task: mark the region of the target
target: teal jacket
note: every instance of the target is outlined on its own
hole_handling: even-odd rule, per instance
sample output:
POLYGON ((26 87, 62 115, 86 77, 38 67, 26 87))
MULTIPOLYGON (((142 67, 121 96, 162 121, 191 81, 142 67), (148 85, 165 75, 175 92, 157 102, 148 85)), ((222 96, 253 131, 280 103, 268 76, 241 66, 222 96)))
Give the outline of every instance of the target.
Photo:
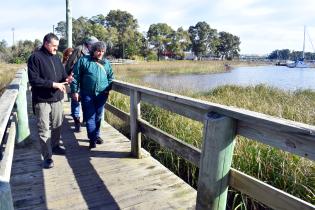
POLYGON ((89 54, 80 58, 76 63, 73 70, 73 75, 74 79, 71 84, 71 93, 77 93, 79 92, 90 95, 97 95, 105 90, 105 91, 109 91, 111 89, 112 81, 114 78, 112 68, 110 62, 106 59, 101 61, 102 63, 95 61, 89 54))

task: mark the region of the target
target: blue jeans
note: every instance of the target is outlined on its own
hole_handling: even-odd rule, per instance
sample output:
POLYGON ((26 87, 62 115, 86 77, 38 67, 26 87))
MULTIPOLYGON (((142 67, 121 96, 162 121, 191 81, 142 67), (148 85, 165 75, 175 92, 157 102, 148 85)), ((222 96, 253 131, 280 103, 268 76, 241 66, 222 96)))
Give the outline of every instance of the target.
POLYGON ((71 117, 72 115, 73 119, 77 119, 80 118, 80 102, 78 101, 76 101, 71 98, 71 117))
POLYGON ((96 95, 90 95, 82 93, 81 94, 81 99, 83 114, 84 120, 85 118, 86 124, 87 134, 90 141, 95 143, 100 133, 100 129, 101 121, 105 103, 106 103, 108 96, 108 92, 102 91, 99 95, 95 96, 96 95))

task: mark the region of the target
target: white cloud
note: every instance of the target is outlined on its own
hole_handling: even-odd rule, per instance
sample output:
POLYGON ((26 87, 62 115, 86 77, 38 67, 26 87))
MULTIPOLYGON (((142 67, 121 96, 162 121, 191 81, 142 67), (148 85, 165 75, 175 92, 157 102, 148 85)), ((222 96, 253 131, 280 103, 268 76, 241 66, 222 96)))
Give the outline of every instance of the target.
MULTIPOLYGON (((315 15, 314 11, 315 5, 315 0, 237 0, 180 0, 161 0, 157 1, 149 0, 135 0, 131 1, 123 0, 92 0, 86 1, 80 0, 72 1, 72 13, 74 18, 81 16, 90 18, 95 15, 102 14, 106 16, 110 10, 115 10, 119 9, 131 13, 138 20, 139 26, 139 31, 147 31, 151 24, 163 22, 168 24, 175 30, 182 25, 186 30, 190 26, 195 24, 199 21, 206 21, 212 28, 216 28, 219 31, 226 31, 231 33, 240 37, 241 41, 241 53, 257 53, 262 54, 269 53, 276 48, 281 49, 288 48, 292 50, 300 50, 303 37, 303 26, 307 25, 312 39, 315 41, 315 15)), ((56 25, 60 21, 65 20, 65 1, 41 0, 29 0, 27 1, 14 2, 6 1, 2 3, 0 10, 0 40, 6 39, 8 43, 12 44, 12 33, 11 28, 15 27, 16 40, 21 39, 41 39, 48 32, 52 31, 52 25, 56 25)))

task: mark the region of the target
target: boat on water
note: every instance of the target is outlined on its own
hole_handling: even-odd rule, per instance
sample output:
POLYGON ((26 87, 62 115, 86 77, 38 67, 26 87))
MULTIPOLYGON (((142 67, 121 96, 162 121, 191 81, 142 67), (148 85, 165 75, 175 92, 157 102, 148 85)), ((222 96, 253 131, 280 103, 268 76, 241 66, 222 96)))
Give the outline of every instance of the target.
POLYGON ((297 61, 287 62, 287 65, 286 66, 290 68, 307 68, 310 66, 304 62, 305 55, 304 51, 305 53, 305 36, 306 28, 304 25, 304 32, 303 45, 302 58, 295 60, 297 61))
POLYGON ((290 68, 307 68, 310 66, 304 62, 304 59, 299 59, 301 60, 297 60, 293 62, 287 62, 286 66, 290 68))

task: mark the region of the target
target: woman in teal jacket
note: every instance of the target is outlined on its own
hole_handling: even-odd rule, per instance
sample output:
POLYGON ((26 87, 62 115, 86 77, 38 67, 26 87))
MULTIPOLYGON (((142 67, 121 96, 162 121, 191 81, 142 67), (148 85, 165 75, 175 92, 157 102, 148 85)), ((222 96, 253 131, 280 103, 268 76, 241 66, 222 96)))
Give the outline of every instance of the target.
POLYGON ((100 144, 104 141, 99 137, 100 132, 100 128, 102 116, 105 104, 112 86, 113 74, 112 68, 108 60, 104 59, 103 58, 106 50, 106 46, 104 42, 96 42, 92 46, 90 55, 84 56, 80 58, 77 62, 74 67, 73 75, 74 79, 71 85, 71 90, 73 99, 78 101, 81 99, 83 114, 84 118, 86 121, 87 134, 90 141, 89 149, 96 148, 96 143, 100 144), (78 94, 80 88, 80 96, 78 94))

